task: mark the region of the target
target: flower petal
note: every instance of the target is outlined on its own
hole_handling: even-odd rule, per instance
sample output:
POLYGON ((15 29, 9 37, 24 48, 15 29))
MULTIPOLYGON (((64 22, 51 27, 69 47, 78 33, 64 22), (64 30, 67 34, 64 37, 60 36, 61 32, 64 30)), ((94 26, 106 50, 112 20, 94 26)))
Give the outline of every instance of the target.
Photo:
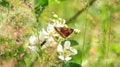
POLYGON ((81 31, 78 29, 74 29, 75 32, 78 33, 81 31))
POLYGON ((42 46, 41 49, 46 49, 48 44, 46 44, 42 46))
POLYGON ((42 31, 40 33, 40 41, 43 42, 47 37, 48 39, 48 34, 43 28, 42 31))
POLYGON ((49 35, 48 34, 43 27, 42 31, 45 35, 49 35))
POLYGON ((58 56, 59 59, 64 60, 64 56, 62 55, 58 56))
POLYGON ((36 44, 37 43, 37 39, 36 36, 32 35, 34 36, 30 36, 29 40, 31 44, 36 44))
POLYGON ((65 60, 68 61, 72 59, 71 57, 66 57, 65 60))
POLYGON ((76 55, 78 53, 76 49, 71 48, 70 50, 72 53, 72 55, 76 55))
POLYGON ((59 52, 63 52, 62 45, 59 44, 57 48, 58 53, 59 52))
POLYGON ((49 37, 47 43, 48 45, 49 43, 49 46, 52 46, 50 47, 55 46, 57 45, 57 43, 54 39, 53 37, 49 37))
POLYGON ((58 18, 58 15, 56 14, 54 14, 53 17, 58 18))
POLYGON ((53 31, 54 31, 54 29, 53 25, 49 24, 48 24, 47 28, 47 32, 49 32, 49 33, 53 31))
POLYGON ((32 51, 34 51, 38 48, 35 46, 28 46, 28 48, 32 51))
POLYGON ((64 24, 59 24, 57 25, 55 26, 57 27, 64 27, 64 24))
POLYGON ((69 49, 70 47, 70 43, 71 45, 70 41, 65 41, 64 46, 65 49, 69 49))

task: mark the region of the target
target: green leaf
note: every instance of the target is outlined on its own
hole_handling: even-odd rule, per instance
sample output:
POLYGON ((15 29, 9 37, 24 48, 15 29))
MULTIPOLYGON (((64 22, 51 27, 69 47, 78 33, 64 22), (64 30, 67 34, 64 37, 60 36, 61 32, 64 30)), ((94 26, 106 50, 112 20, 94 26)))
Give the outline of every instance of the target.
POLYGON ((1 1, 3 2, 0 2, 0 5, 4 7, 9 7, 7 8, 12 7, 8 1, 4 0, 1 1))
POLYGON ((40 7, 40 5, 43 6, 43 7, 48 5, 48 0, 35 0, 35 7, 40 7))
POLYGON ((77 63, 73 62, 70 62, 69 65, 71 67, 81 67, 81 65, 77 63))
POLYGON ((65 0, 57 0, 60 1, 67 1, 65 0))
POLYGON ((25 65, 26 67, 30 67, 32 63, 31 60, 32 59, 28 56, 27 55, 24 59, 25 65))
POLYGON ((60 1, 60 2, 65 1, 67 0, 59 0, 55 1, 57 0, 49 0, 49 4, 54 4, 58 1, 59 2, 60 1))
MULTIPOLYGON (((73 40, 67 40, 70 41, 72 47, 73 46, 79 45, 79 43, 77 41, 73 40)), ((64 41, 61 41, 61 45, 65 45, 64 44, 66 40, 62 40, 64 41)))
POLYGON ((48 4, 48 0, 34 0, 35 4, 35 13, 39 15, 40 15, 45 8, 45 6, 49 5, 48 4))
POLYGON ((24 47, 22 46, 21 45, 18 49, 18 53, 17 51, 18 55, 24 52, 24 47))
POLYGON ((114 44, 114 42, 111 46, 111 50, 117 54, 120 55, 120 46, 118 44, 114 44))
POLYGON ((64 64, 63 63, 62 67, 81 67, 81 65, 77 63, 73 62, 68 62, 64 64))
POLYGON ((8 51, 1 55, 1 56, 3 59, 8 60, 12 58, 12 56, 13 56, 11 52, 8 51))
POLYGON ((33 64, 32 63, 36 61, 36 59, 38 56, 39 55, 35 53, 37 52, 32 52, 32 53, 25 56, 24 59, 24 60, 26 67, 33 67, 33 64))

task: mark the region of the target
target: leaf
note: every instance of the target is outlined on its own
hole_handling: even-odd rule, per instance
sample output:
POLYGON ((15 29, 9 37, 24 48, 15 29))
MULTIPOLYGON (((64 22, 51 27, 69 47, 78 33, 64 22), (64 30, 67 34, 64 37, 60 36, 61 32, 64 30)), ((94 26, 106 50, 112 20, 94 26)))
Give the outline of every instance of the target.
POLYGON ((49 5, 48 4, 48 0, 34 0, 35 4, 35 13, 39 15, 40 15, 45 8, 45 6, 49 5))
POLYGON ((29 54, 24 57, 24 60, 26 67, 33 67, 33 64, 31 63, 35 62, 38 55, 37 56, 36 52, 32 52, 29 56, 29 54))
MULTIPOLYGON (((77 41, 73 40, 67 40, 70 41, 72 47, 73 46, 79 45, 79 43, 77 41)), ((62 40, 64 41, 61 41, 61 45, 65 45, 64 44, 66 40, 62 40)))
POLYGON ((58 0, 61 1, 67 1, 65 0, 58 0))
POLYGON ((114 44, 114 42, 111 46, 111 50, 115 53, 119 55, 120 55, 120 46, 118 44, 114 44))
POLYGON ((4 0, 2 0, 0 3, 0 5, 4 7, 9 7, 7 8, 12 7, 8 1, 4 0))
POLYGON ((28 56, 27 55, 24 59, 25 65, 26 67, 30 67, 30 66, 32 63, 30 59, 32 59, 28 56))
POLYGON ((81 67, 81 65, 77 63, 73 62, 68 62, 64 64, 63 63, 62 67, 81 67))
POLYGON ((18 55, 24 52, 24 47, 22 46, 21 45, 18 49, 18 53, 17 51, 18 55))
POLYGON ((1 55, 1 56, 3 59, 8 60, 12 58, 12 56, 13 56, 11 52, 8 51, 1 55))
POLYGON ((70 62, 69 65, 71 67, 81 67, 81 65, 74 62, 70 62))
POLYGON ((50 0, 49 1, 50 4, 54 4, 58 1, 58 2, 61 1, 59 2, 65 1, 67 0, 50 0))

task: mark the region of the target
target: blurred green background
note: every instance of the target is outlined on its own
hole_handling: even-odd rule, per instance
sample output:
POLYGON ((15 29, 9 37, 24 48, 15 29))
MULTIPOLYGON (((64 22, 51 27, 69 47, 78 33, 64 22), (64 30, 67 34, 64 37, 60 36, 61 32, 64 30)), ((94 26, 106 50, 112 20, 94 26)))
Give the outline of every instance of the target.
MULTIPOLYGON (((74 19, 67 24, 70 28, 77 29, 79 29, 81 32, 78 34, 72 35, 72 37, 70 39, 76 40, 79 44, 80 45, 74 46, 79 52, 77 55, 73 57, 72 61, 76 61, 76 63, 78 63, 82 65, 82 67, 120 67, 120 20, 120 8, 119 10, 120 5, 120 1, 118 0, 96 0, 92 5, 88 5, 88 10, 83 11, 82 13, 78 15, 78 17, 74 19)), ((35 0, 0 0, 0 64, 4 62, 4 63, 8 64, 5 61, 11 58, 13 58, 14 51, 16 46, 15 45, 18 47, 24 43, 28 42, 28 40, 27 38, 33 33, 30 31, 34 31, 39 30, 46 27, 47 24, 50 23, 49 19, 54 15, 52 14, 56 14, 67 21, 77 13, 75 12, 77 12, 85 7, 91 0, 44 0, 44 2, 47 1, 47 5, 43 5, 46 6, 41 10, 39 18, 38 16, 36 16, 34 6, 35 8, 34 1, 35 0), (38 22, 36 21, 36 17, 40 21, 38 22), (1 55, 6 54, 3 56, 1 55), (19 37, 19 41, 18 39, 19 37)))

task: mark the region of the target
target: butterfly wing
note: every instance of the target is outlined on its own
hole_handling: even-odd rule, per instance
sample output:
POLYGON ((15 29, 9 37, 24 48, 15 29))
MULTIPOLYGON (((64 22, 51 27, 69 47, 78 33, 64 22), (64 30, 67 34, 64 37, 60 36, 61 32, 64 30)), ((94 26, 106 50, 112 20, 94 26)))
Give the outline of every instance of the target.
POLYGON ((73 33, 74 30, 71 28, 59 27, 55 27, 55 30, 64 38, 68 37, 69 35, 73 33))

